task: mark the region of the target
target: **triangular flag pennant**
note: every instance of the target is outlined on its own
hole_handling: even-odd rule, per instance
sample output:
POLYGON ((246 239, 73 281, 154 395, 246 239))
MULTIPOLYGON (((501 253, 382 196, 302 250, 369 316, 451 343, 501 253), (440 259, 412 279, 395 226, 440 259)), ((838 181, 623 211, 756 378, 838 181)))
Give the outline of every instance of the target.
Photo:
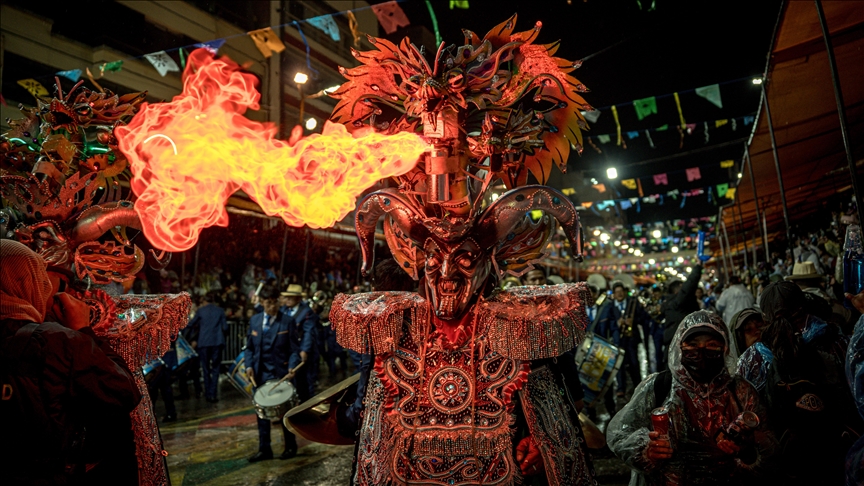
POLYGON ((37 81, 31 78, 17 81, 17 83, 26 89, 29 93, 35 97, 46 97, 50 95, 47 89, 37 81))
POLYGON ((634 198, 630 198, 629 200, 631 204, 636 204, 639 200, 639 198, 635 198, 634 196, 634 198))
POLYGON ((724 160, 726 161, 721 161, 720 166, 722 168, 730 168, 734 166, 734 160, 724 160))
POLYGON ((668 185, 668 178, 666 173, 662 173, 664 174, 658 174, 653 176, 653 178, 655 185, 668 185))
POLYGON ((404 12, 395 0, 390 2, 382 3, 370 6, 387 34, 392 34, 400 27, 406 27, 411 24, 404 12))
POLYGON ((718 128, 727 124, 730 121, 727 119, 723 119, 719 120, 716 120, 715 123, 715 128, 718 128))
POLYGON ((722 183, 724 184, 719 184, 716 186, 717 194, 718 197, 724 197, 727 193, 729 189, 729 187, 728 183, 722 183))
POLYGON ((693 124, 687 124, 685 125, 686 129, 688 135, 693 133, 694 129, 695 130, 696 125, 695 123, 693 124))
POLYGON ((56 74, 64 77, 71 80, 71 81, 76 82, 79 80, 83 73, 82 69, 72 69, 74 70, 62 71, 56 73, 56 74))
POLYGON ((603 183, 599 184, 592 185, 592 187, 598 191, 600 193, 604 193, 606 190, 605 184, 601 184, 603 183))
POLYGON ((745 116, 743 120, 743 121, 745 125, 746 126, 754 122, 754 116, 745 116))
POLYGON ((596 123, 600 116, 601 112, 598 110, 594 110, 592 111, 582 111, 581 113, 586 120, 592 123, 596 123))
POLYGON ((582 207, 587 208, 592 208, 590 207, 594 204, 591 202, 582 202, 581 205, 582 207))
POLYGON ((338 42, 341 40, 339 29, 332 15, 324 15, 307 19, 307 22, 327 34, 333 41, 338 42))
POLYGON ((597 138, 600 142, 604 144, 608 143, 612 140, 611 139, 610 135, 606 134, 602 134, 597 136, 597 138))
POLYGON ((625 199, 620 201, 620 206, 622 210, 626 210, 631 208, 632 207, 632 203, 628 200, 625 199))
POLYGON ((627 133, 628 139, 633 139, 638 137, 639 136, 639 132, 637 131, 628 131, 627 133))
POLYGON ((637 188, 637 184, 635 179, 626 179, 621 181, 623 186, 627 188, 627 189, 634 190, 637 188))
POLYGON ((668 124, 665 124, 661 126, 656 128, 655 131, 659 132, 668 130, 669 126, 668 124))
POLYGON ((733 188, 728 188, 728 189, 725 195, 727 197, 726 198, 734 200, 735 198, 736 188, 732 187, 733 188))
POLYGON ((695 89, 696 94, 704 98, 719 108, 723 108, 719 85, 718 83, 711 85, 695 89))
POLYGON ((450 0, 449 6, 452 11, 454 8, 465 9, 469 9, 469 1, 467 0, 450 0))
POLYGON ((643 99, 635 100, 634 99, 633 103, 637 116, 640 121, 646 117, 653 114, 657 114, 656 96, 643 99))
POLYGON ((195 47, 205 49, 209 51, 210 53, 215 55, 226 41, 224 38, 215 40, 203 43, 199 43, 195 44, 195 47))
POLYGON ((686 174, 688 182, 690 182, 701 179, 701 173, 699 167, 693 167, 695 168, 690 168, 686 169, 686 174))
POLYGON ((680 192, 678 189, 675 189, 672 191, 667 192, 667 196, 670 197, 671 197, 675 200, 677 200, 678 194, 679 196, 680 192))
POLYGON ((163 78, 168 72, 179 72, 180 68, 172 58, 163 50, 155 53, 145 54, 144 56, 154 67, 163 78))
POLYGON ((104 76, 105 72, 119 72, 122 68, 123 62, 121 59, 116 61, 101 64, 100 67, 101 76, 104 76))
POLYGON ((252 39, 258 49, 266 59, 272 56, 273 52, 279 53, 285 50, 285 46, 281 40, 271 27, 266 27, 266 28, 255 30, 247 33, 252 39))

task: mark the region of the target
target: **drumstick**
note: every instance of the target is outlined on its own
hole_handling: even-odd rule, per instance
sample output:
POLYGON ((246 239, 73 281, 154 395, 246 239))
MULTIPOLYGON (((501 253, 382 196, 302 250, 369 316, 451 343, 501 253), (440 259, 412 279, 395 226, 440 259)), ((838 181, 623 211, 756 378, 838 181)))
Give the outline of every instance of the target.
POLYGON ((289 374, 294 373, 302 367, 302 366, 306 363, 301 361, 299 365, 294 368, 274 385, 271 388, 268 392, 268 396, 270 395, 275 388, 277 386, 286 380, 289 374))

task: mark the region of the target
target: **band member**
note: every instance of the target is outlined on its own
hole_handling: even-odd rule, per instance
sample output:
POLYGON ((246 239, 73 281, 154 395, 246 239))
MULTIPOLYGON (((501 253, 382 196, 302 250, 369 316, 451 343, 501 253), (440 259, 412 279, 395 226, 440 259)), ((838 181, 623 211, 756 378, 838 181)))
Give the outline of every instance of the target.
MULTIPOLYGON (((294 345, 299 356, 306 365, 298 371, 297 380, 298 389, 303 388, 302 397, 311 397, 315 395, 319 368, 319 340, 320 318, 302 298, 303 291, 302 286, 295 284, 290 284, 286 290, 280 294, 281 312, 292 318, 296 333, 296 341, 294 345)), ((291 362, 292 369, 298 365, 299 361, 291 362)))
POLYGON ((626 377, 629 375, 634 387, 641 382, 640 364, 638 358, 638 347, 642 339, 640 334, 648 337, 652 322, 651 318, 636 298, 628 296, 627 290, 624 284, 618 281, 612 284, 613 299, 605 304, 601 310, 596 329, 596 333, 625 351, 623 367, 617 378, 617 397, 624 397, 626 390, 626 377))
MULTIPOLYGON (((306 361, 308 354, 300 350, 300 341, 294 319, 279 309, 279 291, 274 286, 264 286, 259 294, 263 312, 256 314, 251 318, 248 331, 244 360, 246 364, 246 371, 256 387, 272 380, 287 379, 294 383, 302 401, 308 398, 308 388, 298 386, 295 380, 297 366, 306 361)), ((271 420, 259 418, 257 422, 259 433, 259 451, 249 459, 250 463, 274 458, 271 446, 271 420)), ((285 447, 279 459, 287 459, 295 456, 297 452, 296 438, 280 421, 285 447)))

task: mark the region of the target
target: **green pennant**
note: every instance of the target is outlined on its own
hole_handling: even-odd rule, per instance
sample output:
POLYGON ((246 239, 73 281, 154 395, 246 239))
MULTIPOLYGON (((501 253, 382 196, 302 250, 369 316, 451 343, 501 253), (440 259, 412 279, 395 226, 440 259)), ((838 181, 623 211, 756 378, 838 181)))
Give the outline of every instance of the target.
POLYGON ((181 69, 185 69, 186 63, 186 58, 185 53, 183 47, 179 48, 179 54, 181 66, 181 69))
POLYGON ((721 198, 725 196, 728 191, 729 187, 729 183, 726 183, 722 184, 718 184, 716 187, 717 193, 717 197, 721 198))
POLYGON ((660 131, 664 131, 668 130, 669 126, 668 124, 665 124, 661 126, 656 128, 655 131, 659 132, 660 131))
POLYGON ((104 73, 105 72, 119 72, 122 68, 123 60, 113 61, 114 62, 105 63, 100 66, 100 70, 104 73))
POLYGON ((451 11, 455 8, 464 9, 469 9, 469 1, 467 0, 450 0, 449 4, 451 11))
POLYGON ((652 97, 636 100, 633 101, 633 103, 637 116, 640 121, 646 117, 653 114, 657 114, 656 98, 652 96, 652 97))

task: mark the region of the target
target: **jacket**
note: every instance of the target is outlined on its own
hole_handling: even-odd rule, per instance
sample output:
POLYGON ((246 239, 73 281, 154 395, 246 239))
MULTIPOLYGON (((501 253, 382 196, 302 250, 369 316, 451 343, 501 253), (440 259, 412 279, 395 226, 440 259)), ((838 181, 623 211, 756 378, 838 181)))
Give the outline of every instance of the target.
MULTIPOLYGON (((96 464, 119 484, 137 484, 137 465, 129 415, 141 399, 141 394, 124 360, 111 349, 107 342, 97 337, 89 327, 76 331, 51 321, 40 325, 21 348, 13 383, 4 383, 4 397, 0 411, 4 440, 8 446, 0 461, 4 479, 11 484, 65 484, 63 467, 69 460, 69 449, 77 430, 85 429, 81 462, 96 464)), ((20 321, 3 321, 0 331, 5 355, 9 341, 25 323, 20 321)), ((85 478, 89 484, 102 484, 100 480, 85 478)))
MULTIPOLYGON (((596 319, 595 333, 605 339, 610 341, 617 346, 620 346, 622 337, 620 328, 617 321, 623 316, 614 299, 607 299, 598 312, 596 319)), ((633 327, 631 335, 631 342, 640 342, 640 336, 637 326, 643 326, 647 335, 648 327, 653 320, 641 304, 636 299, 636 297, 630 296, 624 301, 629 305, 630 298, 635 301, 635 307, 633 327)))
POLYGON ((191 341, 197 341, 197 347, 220 346, 225 346, 225 336, 228 332, 228 326, 226 316, 224 310, 213 303, 200 307, 186 329, 186 337, 191 341))
POLYGON ((699 310, 699 304, 696 299, 695 293, 704 268, 700 265, 695 266, 677 294, 668 296, 661 308, 665 318, 664 340, 664 344, 670 344, 674 336, 680 322, 688 315, 699 310))
MULTIPOLYGON (((861 316, 857 322, 851 339, 848 348, 846 360, 846 376, 859 413, 864 418, 864 316, 861 316)), ((846 458, 846 485, 851 486, 864 484, 864 435, 850 449, 846 458)))
POLYGON ((753 386, 741 377, 730 376, 726 366, 709 384, 701 384, 692 379, 681 363, 681 344, 684 333, 693 327, 706 326, 720 333, 726 341, 725 354, 728 361, 728 331, 718 316, 700 311, 687 316, 679 325, 669 351, 669 368, 672 379, 671 389, 662 402, 656 402, 654 390, 657 374, 652 374, 637 387, 631 400, 609 423, 606 434, 609 448, 632 469, 630 485, 666 485, 668 480, 671 484, 688 485, 740 484, 769 474, 777 441, 767 426, 767 414, 758 394, 753 386), (723 452, 716 446, 716 435, 745 411, 753 411, 761 420, 756 429, 745 436, 744 448, 755 454, 746 462, 723 452), (651 411, 665 404, 669 410, 670 430, 669 434, 674 452, 672 458, 658 463, 647 459, 648 433, 652 430, 651 411))
POLYGON ((260 385, 269 380, 280 379, 299 364, 300 339, 293 319, 280 310, 270 324, 268 331, 264 333, 263 328, 264 312, 257 314, 251 318, 247 334, 247 344, 244 353, 244 360, 247 367, 251 366, 254 371, 255 380, 260 385))

